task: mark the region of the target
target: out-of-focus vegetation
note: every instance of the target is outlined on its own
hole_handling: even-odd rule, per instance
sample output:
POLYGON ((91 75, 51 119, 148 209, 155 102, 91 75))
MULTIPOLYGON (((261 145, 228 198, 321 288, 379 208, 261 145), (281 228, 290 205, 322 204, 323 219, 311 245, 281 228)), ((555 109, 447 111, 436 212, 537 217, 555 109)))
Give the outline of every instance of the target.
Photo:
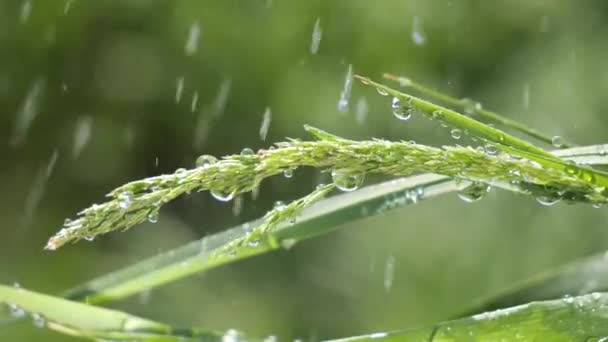
MULTIPOLYGON (((298 170, 291 179, 279 177, 265 182, 256 201, 246 194, 240 215, 233 215, 233 206, 213 199, 206 193, 189 196, 163 210, 157 222, 50 253, 42 250, 46 240, 68 217, 126 181, 174 171, 177 167, 192 166, 200 153, 222 155, 239 152, 243 147, 259 149, 285 137, 304 137, 302 125, 307 123, 353 139, 381 137, 393 140, 414 140, 429 145, 453 144, 448 130, 417 116, 403 123, 392 117, 390 101, 354 84, 347 114, 337 110, 347 68, 377 78, 384 72, 403 74, 454 96, 475 98, 488 107, 540 130, 582 144, 605 142, 607 74, 605 68, 606 5, 599 0, 582 3, 511 1, 492 2, 458 1, 211 1, 20 1, 0 0, 0 135, 5 140, 0 154, 2 238, 0 242, 0 283, 17 283, 39 292, 54 293, 197 238, 262 215, 278 200, 290 201, 314 189, 327 175, 298 170), (316 21, 323 32, 317 54, 311 54, 311 42, 316 21), (273 113, 265 142, 259 136, 266 107, 273 113)), ((553 266, 606 249, 605 210, 582 205, 543 207, 531 198, 495 191, 474 206, 449 196, 362 221, 332 235, 302 243, 290 249, 241 262, 149 292, 112 306, 144 317, 180 326, 202 326, 220 330, 235 328, 257 336, 275 335, 283 339, 333 338, 403 328, 447 319, 469 307, 472 300, 553 266)), ((0 331, 2 341, 64 341, 65 337, 22 326, 0 331)))

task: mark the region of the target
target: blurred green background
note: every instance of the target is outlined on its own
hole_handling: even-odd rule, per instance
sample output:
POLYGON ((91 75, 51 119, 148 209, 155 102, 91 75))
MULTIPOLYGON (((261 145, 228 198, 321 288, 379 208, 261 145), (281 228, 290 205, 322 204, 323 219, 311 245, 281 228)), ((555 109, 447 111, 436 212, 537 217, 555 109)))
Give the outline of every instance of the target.
MULTIPOLYGON (((381 138, 411 140, 430 145, 454 144, 448 129, 417 116, 404 123, 392 117, 389 100, 355 82, 346 114, 337 109, 347 69, 379 79, 384 71, 401 74, 455 96, 475 98, 487 107, 553 135, 561 135, 581 144, 606 143, 608 93, 608 4, 604 1, 440 1, 406 0, 297 1, 275 0, 168 1, 0 0, 0 230, 0 282, 52 294, 203 236, 263 215, 276 200, 289 201, 311 191, 324 177, 318 171, 299 169, 291 179, 279 177, 264 182, 257 200, 244 195, 242 211, 234 216, 232 203, 220 203, 205 192, 183 198, 161 211, 160 221, 51 252, 42 250, 47 238, 79 210, 102 199, 105 193, 124 182, 192 166, 198 154, 227 155, 247 147, 258 149, 289 137, 308 139, 301 125, 310 124, 351 139, 381 138), (266 107, 273 113, 265 142, 259 134, 266 107), (316 21, 322 35, 316 54, 310 51, 316 21)), ((466 204, 454 194, 349 225, 337 232, 279 252, 238 263, 147 292, 112 307, 179 326, 197 326, 221 330, 234 328, 256 336, 276 335, 281 340, 313 340, 410 327, 454 317, 474 299, 543 270, 607 248, 606 211, 583 205, 541 206, 533 199, 495 190, 480 203, 466 204)), ((0 331, 1 341, 68 341, 72 339, 26 326, 0 331)))

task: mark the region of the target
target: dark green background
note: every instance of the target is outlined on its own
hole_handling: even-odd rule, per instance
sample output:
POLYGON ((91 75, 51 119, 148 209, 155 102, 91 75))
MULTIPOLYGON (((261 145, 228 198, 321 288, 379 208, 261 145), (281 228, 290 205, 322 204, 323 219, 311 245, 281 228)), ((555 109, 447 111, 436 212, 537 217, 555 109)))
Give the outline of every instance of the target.
MULTIPOLYGON (((225 155, 239 152, 243 147, 261 148, 287 137, 308 138, 301 126, 306 123, 352 139, 380 138, 411 140, 430 145, 453 144, 449 130, 418 116, 401 123, 390 113, 390 100, 355 82, 348 114, 338 112, 337 104, 349 63, 357 73, 379 79, 383 72, 402 74, 458 97, 470 97, 499 112, 553 135, 561 135, 581 144, 606 143, 608 96, 608 7, 604 1, 507 0, 503 1, 337 1, 236 0, 198 1, 71 1, 67 13, 65 0, 0 1, 0 282, 53 294, 146 257, 264 214, 276 200, 289 201, 311 191, 320 180, 319 172, 299 169, 291 180, 280 177, 266 181, 256 202, 247 194, 241 215, 233 216, 231 204, 219 203, 204 193, 181 199, 161 211, 160 221, 51 252, 41 250, 49 236, 59 229, 63 220, 92 203, 102 201, 104 193, 127 181, 191 166, 199 154, 225 155), (26 100, 38 88, 39 94, 33 102, 36 115, 20 143, 15 128, 26 100), (75 128, 85 117, 92 121, 90 140, 78 156, 73 153, 75 128), (184 50, 192 24, 199 22, 201 33, 197 52, 189 57, 184 50), (213 104, 223 81, 231 84, 224 113, 214 116, 213 104), (318 54, 310 55, 312 28, 319 17, 323 33, 318 54), (273 113, 267 141, 261 141, 258 131, 267 105, 273 113), (356 120, 356 103, 364 97, 370 109, 364 122, 356 120), (416 45, 411 38, 414 16, 422 29, 425 43, 416 45), (176 83, 181 76, 185 79, 182 101, 175 103, 176 83), (56 165, 46 181, 44 173, 54 151, 58 151, 56 165), (206 125, 208 132, 195 144, 197 126, 206 125), (198 107, 191 111, 193 93, 198 92, 198 107), (23 7, 32 6, 28 16, 23 7)), ((550 267, 606 248, 606 210, 580 205, 539 206, 534 199, 493 190, 481 203, 467 204, 451 195, 350 225, 336 233, 279 252, 245 261, 159 288, 112 307, 179 326, 197 326, 221 330, 234 328, 256 336, 278 335, 282 340, 329 338, 415 326, 453 317, 473 299, 550 267), (394 280, 391 288, 384 289, 386 263, 394 258, 394 280)), ((0 332, 1 341, 63 341, 69 338, 28 326, 0 332)))

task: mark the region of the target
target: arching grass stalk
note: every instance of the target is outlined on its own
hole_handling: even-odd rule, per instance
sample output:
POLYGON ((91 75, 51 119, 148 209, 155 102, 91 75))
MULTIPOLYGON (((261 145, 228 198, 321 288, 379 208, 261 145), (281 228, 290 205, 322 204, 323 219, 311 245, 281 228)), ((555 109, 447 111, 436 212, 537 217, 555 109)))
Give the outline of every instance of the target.
MULTIPOLYGON (((385 79, 398 82, 401 86, 412 89, 452 107, 462 110, 467 114, 488 122, 502 125, 513 129, 529 136, 537 139, 548 144, 554 145, 553 137, 547 135, 534 129, 515 121, 502 116, 495 112, 484 109, 480 102, 465 98, 459 99, 453 97, 418 83, 407 77, 399 76, 388 73, 382 74, 385 79)), ((559 148, 568 148, 573 146, 573 144, 561 141, 559 148)))
POLYGON ((506 150, 513 155, 525 158, 538 163, 544 167, 553 168, 557 165, 565 172, 580 179, 597 188, 603 188, 602 191, 608 188, 608 174, 601 171, 567 162, 544 150, 516 137, 447 108, 439 106, 411 95, 400 92, 384 85, 373 81, 366 77, 355 75, 363 84, 373 86, 382 94, 394 96, 393 109, 419 112, 433 120, 437 120, 445 124, 462 129, 465 133, 474 135, 494 145, 500 149, 506 150))
POLYGON ((355 188, 367 173, 402 176, 420 172, 428 172, 454 177, 489 181, 522 182, 577 194, 576 198, 581 198, 596 203, 602 203, 607 200, 591 183, 557 168, 523 160, 516 160, 505 155, 491 156, 470 147, 459 146, 438 148, 407 142, 391 142, 383 140, 355 141, 340 138, 307 125, 306 129, 319 140, 313 141, 292 140, 275 144, 277 148, 228 156, 219 161, 213 162, 214 158, 207 157, 208 163, 190 170, 179 169, 173 174, 157 176, 125 184, 109 193, 110 200, 102 204, 95 204, 80 212, 78 219, 66 221, 63 228, 49 240, 46 248, 53 250, 69 242, 87 239, 116 230, 124 230, 146 220, 155 221, 159 210, 163 205, 181 195, 196 191, 208 190, 218 199, 227 200, 238 194, 255 189, 265 178, 304 166, 332 170, 332 175, 337 186, 342 189, 355 188))

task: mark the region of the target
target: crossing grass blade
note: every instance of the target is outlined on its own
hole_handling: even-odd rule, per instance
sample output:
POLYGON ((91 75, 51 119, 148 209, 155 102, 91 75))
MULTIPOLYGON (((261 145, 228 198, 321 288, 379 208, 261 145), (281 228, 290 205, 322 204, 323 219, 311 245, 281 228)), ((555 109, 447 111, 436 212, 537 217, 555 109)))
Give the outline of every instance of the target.
POLYGON ((105 309, 42 294, 18 288, 0 285, 0 303, 5 303, 9 308, 12 314, 18 316, 30 316, 35 326, 39 328, 46 328, 64 334, 85 338, 91 340, 156 342, 191 341, 221 341, 222 334, 196 329, 176 329, 168 325, 130 315, 119 311, 105 309))
POLYGON ((519 341, 586 342, 599 342, 608 340, 608 294, 602 293, 594 293, 587 295, 576 297, 546 301, 537 301, 522 305, 494 311, 478 314, 468 317, 436 324, 423 328, 389 332, 383 332, 335 340, 331 342, 395 341, 404 342, 416 342, 423 341, 434 342, 465 341, 519 341))

